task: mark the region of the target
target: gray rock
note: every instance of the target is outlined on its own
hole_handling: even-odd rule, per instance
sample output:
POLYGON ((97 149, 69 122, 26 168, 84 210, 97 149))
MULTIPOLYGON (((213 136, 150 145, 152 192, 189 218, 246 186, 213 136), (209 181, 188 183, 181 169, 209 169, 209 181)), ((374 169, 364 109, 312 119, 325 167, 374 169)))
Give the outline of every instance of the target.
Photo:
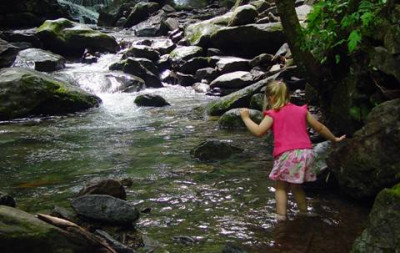
POLYGON ((250 85, 254 82, 252 76, 250 72, 242 71, 237 71, 235 72, 229 73, 222 75, 218 77, 210 83, 210 87, 212 88, 216 87, 233 89, 238 88, 242 88, 246 87, 250 85))
POLYGON ((142 95, 140 95, 135 98, 134 102, 137 106, 154 107, 162 107, 170 105, 164 98, 158 95, 146 94, 142 95))
POLYGON ((179 70, 184 73, 191 74, 195 74, 198 69, 200 69, 208 67, 210 63, 209 64, 209 59, 205 57, 197 57, 190 59, 182 64, 183 65, 179 66, 179 70))
POLYGON ((0 192, 0 205, 3 205, 12 207, 16 207, 16 200, 12 197, 9 195, 2 192, 0 192))
POLYGON ((99 105, 101 101, 97 96, 92 95, 77 87, 56 79, 37 71, 20 68, 7 68, 0 70, 0 119, 4 120, 32 115, 53 115, 69 113, 85 110, 99 105))
POLYGON ((212 161, 221 160, 229 158, 233 154, 242 152, 242 149, 236 147, 232 145, 228 142, 219 140, 208 140, 201 143, 190 152, 193 157, 202 161, 212 161))
POLYGON ((67 19, 62 18, 55 20, 47 20, 38 28, 37 33, 38 36, 44 44, 44 46, 54 52, 64 55, 81 55, 87 47, 93 51, 108 52, 116 53, 119 49, 119 45, 114 38, 106 34, 96 31, 85 25, 74 22, 67 19))
MULTIPOLYGON (((223 114, 218 121, 218 125, 220 128, 231 129, 245 129, 246 127, 243 122, 241 118, 239 109, 231 109, 223 114)), ((250 109, 249 111, 251 119, 258 124, 262 121, 263 117, 263 115, 261 111, 250 109)))
POLYGON ((250 108, 253 109, 261 111, 263 110, 264 102, 264 97, 265 97, 264 93, 257 93, 252 96, 250 102, 250 108))
POLYGON ((206 68, 202 68, 197 70, 195 76, 196 80, 200 81, 203 79, 210 83, 212 81, 216 78, 218 77, 219 73, 215 68, 211 68, 210 67, 206 68))
POLYGON ((65 62, 66 62, 65 58, 60 55, 55 54, 41 49, 33 48, 29 48, 31 49, 26 49, 19 52, 14 63, 13 62, 13 67, 19 67, 30 68, 38 71, 49 72, 62 69, 65 67, 65 62))
POLYGON ((124 26, 125 27, 131 27, 147 19, 150 15, 153 10, 154 13, 154 8, 156 3, 138 2, 131 11, 124 26))
POLYGON ((133 57, 142 58, 146 58, 153 61, 157 61, 160 57, 160 53, 148 46, 140 45, 136 45, 134 46, 133 46, 129 49, 123 54, 123 58, 133 57))
POLYGON ((328 165, 333 171, 337 179, 342 190, 349 195, 355 198, 362 199, 375 197, 378 192, 388 185, 392 185, 398 182, 397 176, 400 172, 400 158, 399 154, 400 150, 400 99, 390 100, 375 107, 366 118, 364 127, 356 132, 353 138, 349 139, 343 143, 335 145, 328 159, 328 165))
POLYGON ((168 28, 165 23, 165 21, 167 17, 164 11, 160 10, 157 14, 152 16, 146 20, 142 22, 141 22, 133 27, 132 28, 135 32, 136 36, 141 37, 147 37, 164 36, 168 34, 168 28))
POLYGON ((71 201, 71 205, 73 209, 77 212, 77 214, 86 218, 104 222, 113 224, 124 225, 130 225, 139 218, 139 212, 136 207, 129 203, 120 199, 111 196, 105 195, 86 195, 77 198, 71 201))
POLYGON ((111 179, 99 179, 88 183, 84 188, 79 191, 78 196, 89 195, 94 194, 103 195, 107 195, 111 196, 125 200, 126 198, 126 193, 124 188, 119 181, 111 179))
POLYGON ((201 47, 193 46, 184 46, 182 47, 178 47, 176 48, 171 52, 169 57, 172 64, 178 66, 192 58, 202 56, 203 54, 203 50, 201 47))
POLYGON ((11 44, 4 40, 0 39, 0 68, 9 67, 12 65, 19 51, 17 47, 11 44))
POLYGON ((249 5, 243 5, 236 8, 234 12, 228 25, 231 26, 237 26, 249 24, 254 22, 258 14, 257 10, 253 5, 247 4, 249 5))
POLYGON ((400 248, 400 183, 391 188, 382 190, 377 196, 372 209, 369 215, 369 222, 366 229, 363 232, 356 240, 350 253, 365 253, 388 252, 397 252, 400 248))
POLYGON ((369 54, 371 59, 371 64, 378 69, 388 75, 392 76, 397 79, 398 82, 400 82, 400 57, 397 56, 392 54, 386 49, 382 47, 374 47, 369 54))
POLYGON ((250 69, 250 62, 249 60, 237 57, 220 57, 220 58, 216 64, 218 71, 223 74, 238 71, 249 71, 250 69))

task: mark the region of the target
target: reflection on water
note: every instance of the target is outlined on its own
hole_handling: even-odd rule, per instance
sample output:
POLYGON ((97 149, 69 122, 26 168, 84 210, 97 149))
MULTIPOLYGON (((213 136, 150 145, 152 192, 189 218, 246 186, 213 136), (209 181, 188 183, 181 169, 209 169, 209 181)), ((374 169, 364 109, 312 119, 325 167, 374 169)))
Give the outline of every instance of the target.
POLYGON ((193 109, 213 99, 196 93, 190 88, 174 86, 131 93, 116 93, 117 84, 107 87, 102 86, 108 66, 119 56, 105 54, 96 65, 86 66, 77 63, 71 64, 58 74, 74 78, 80 86, 97 94, 103 101, 101 106, 86 112, 59 117, 33 118, 0 123, 0 148, 1 152, 0 167, 0 190, 16 197, 19 208, 32 212, 48 212, 56 205, 69 207, 69 200, 93 177, 132 178, 135 183, 127 189, 128 200, 136 204, 140 210, 151 209, 150 213, 143 213, 137 225, 140 230, 171 252, 220 252, 227 242, 231 242, 250 252, 348 252, 353 240, 360 232, 366 215, 364 209, 330 195, 310 196, 309 201, 320 217, 310 218, 297 217, 294 203, 290 201, 289 210, 290 221, 276 224, 272 217, 275 207, 273 187, 267 176, 271 163, 271 141, 253 137, 245 131, 230 132, 218 129, 215 122, 193 109), (206 138, 217 138, 231 141, 233 145, 243 148, 244 152, 224 161, 213 163, 202 163, 190 158, 190 150, 206 138), (132 101, 140 93, 155 93, 163 96, 172 106, 162 108, 138 108, 132 101))

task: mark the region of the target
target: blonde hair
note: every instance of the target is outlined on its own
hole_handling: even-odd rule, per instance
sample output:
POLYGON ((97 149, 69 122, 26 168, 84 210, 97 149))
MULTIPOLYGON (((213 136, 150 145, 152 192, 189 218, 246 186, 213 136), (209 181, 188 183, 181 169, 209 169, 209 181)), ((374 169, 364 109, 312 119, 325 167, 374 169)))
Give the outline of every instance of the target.
POLYGON ((275 80, 267 84, 265 96, 264 101, 265 106, 263 107, 276 110, 282 109, 281 108, 290 102, 290 98, 288 89, 286 85, 283 81, 279 81, 275 80))

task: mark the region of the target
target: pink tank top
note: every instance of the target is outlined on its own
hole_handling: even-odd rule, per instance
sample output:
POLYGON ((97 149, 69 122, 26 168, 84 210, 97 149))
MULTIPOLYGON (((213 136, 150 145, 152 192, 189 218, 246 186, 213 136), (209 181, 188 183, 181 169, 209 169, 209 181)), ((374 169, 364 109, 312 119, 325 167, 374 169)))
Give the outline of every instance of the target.
POLYGON ((309 135, 307 131, 307 105, 301 106, 297 106, 293 104, 289 103, 278 110, 272 110, 264 111, 264 115, 267 115, 273 118, 272 130, 274 137, 274 147, 273 156, 276 157, 285 152, 290 150, 299 149, 312 149, 311 141, 309 135))

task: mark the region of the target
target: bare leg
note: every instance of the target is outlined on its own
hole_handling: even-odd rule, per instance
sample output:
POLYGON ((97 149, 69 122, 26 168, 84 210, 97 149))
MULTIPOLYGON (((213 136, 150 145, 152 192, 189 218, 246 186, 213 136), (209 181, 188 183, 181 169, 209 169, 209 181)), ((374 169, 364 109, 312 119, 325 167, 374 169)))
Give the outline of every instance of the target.
POLYGON ((304 191, 301 184, 291 184, 291 188, 294 195, 295 200, 299 209, 301 213, 306 213, 307 211, 307 205, 304 191))
POLYGON ((278 216, 278 218, 283 220, 286 219, 287 208, 288 194, 287 192, 289 187, 289 183, 282 181, 276 181, 275 191, 276 205, 276 209, 278 216))

